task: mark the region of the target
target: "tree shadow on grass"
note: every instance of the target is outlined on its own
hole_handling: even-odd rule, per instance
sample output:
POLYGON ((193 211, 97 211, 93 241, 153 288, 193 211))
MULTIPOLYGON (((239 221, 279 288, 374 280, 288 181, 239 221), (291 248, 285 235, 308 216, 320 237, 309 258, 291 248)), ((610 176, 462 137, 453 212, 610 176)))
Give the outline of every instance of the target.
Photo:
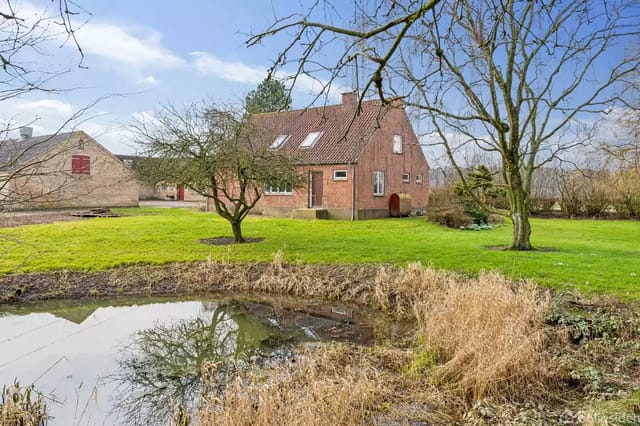
MULTIPOLYGON (((541 252, 545 253, 552 252, 557 252, 561 250, 555 248, 549 247, 534 247, 528 251, 533 252, 541 252)), ((491 246, 484 246, 485 249, 497 251, 511 251, 510 246, 506 245, 493 245, 491 246)))
POLYGON ((216 237, 201 239, 197 241, 203 244, 214 245, 226 245, 239 244, 256 243, 260 242, 264 240, 264 238, 246 238, 241 242, 236 242, 233 237, 229 237, 219 236, 221 237, 216 237))

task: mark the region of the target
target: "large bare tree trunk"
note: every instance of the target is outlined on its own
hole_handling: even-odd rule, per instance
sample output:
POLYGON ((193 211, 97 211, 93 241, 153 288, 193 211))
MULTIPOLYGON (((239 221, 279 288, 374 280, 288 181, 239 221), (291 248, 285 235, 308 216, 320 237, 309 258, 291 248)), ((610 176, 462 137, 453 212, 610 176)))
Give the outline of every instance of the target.
POLYGON ((512 164, 507 167, 509 171, 508 179, 509 185, 509 195, 511 208, 510 215, 513 226, 513 234, 511 244, 509 248, 512 250, 532 250, 530 239, 531 233, 531 228, 529 220, 529 193, 524 189, 522 177, 521 173, 517 165, 512 164))
POLYGON ((510 214, 513 225, 513 232, 512 241, 510 247, 511 250, 531 250, 532 246, 530 240, 531 232, 531 228, 529 220, 528 197, 522 189, 512 189, 512 206, 510 214))

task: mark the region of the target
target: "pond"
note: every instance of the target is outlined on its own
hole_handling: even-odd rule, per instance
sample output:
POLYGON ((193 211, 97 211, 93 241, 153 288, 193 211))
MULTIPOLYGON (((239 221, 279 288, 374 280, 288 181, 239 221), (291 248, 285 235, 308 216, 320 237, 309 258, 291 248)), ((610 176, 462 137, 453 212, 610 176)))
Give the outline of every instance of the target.
POLYGON ((63 301, 18 305, 0 305, 0 386, 18 381, 23 386, 33 385, 45 396, 51 420, 49 425, 160 424, 166 423, 172 408, 179 404, 193 414, 198 402, 201 368, 208 361, 234 366, 285 360, 293 354, 292 349, 297 342, 320 340, 344 340, 359 343, 366 343, 385 338, 403 328, 380 324, 375 315, 359 312, 345 306, 332 306, 281 299, 259 299, 235 295, 208 296, 180 300, 163 298, 119 299, 96 301, 63 301))

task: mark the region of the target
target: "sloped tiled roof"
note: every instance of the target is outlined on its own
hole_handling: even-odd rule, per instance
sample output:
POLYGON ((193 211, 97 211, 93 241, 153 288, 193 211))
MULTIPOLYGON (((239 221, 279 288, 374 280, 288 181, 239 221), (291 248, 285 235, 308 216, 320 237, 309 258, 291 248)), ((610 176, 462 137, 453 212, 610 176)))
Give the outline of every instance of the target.
POLYGON ((33 159, 48 151, 59 144, 68 141, 72 136, 74 132, 68 132, 51 135, 46 135, 34 137, 18 139, 12 139, 0 141, 0 170, 9 168, 20 164, 24 164, 33 159))
POLYGON ((270 145, 278 135, 290 135, 289 139, 278 150, 291 156, 299 164, 336 164, 355 163, 365 147, 380 126, 380 121, 388 107, 383 107, 381 101, 376 100, 362 102, 360 113, 356 115, 357 103, 351 103, 299 110, 259 114, 252 117, 253 123, 259 130, 264 144, 270 145), (310 132, 324 132, 319 140, 310 148, 299 147, 303 141, 310 132))

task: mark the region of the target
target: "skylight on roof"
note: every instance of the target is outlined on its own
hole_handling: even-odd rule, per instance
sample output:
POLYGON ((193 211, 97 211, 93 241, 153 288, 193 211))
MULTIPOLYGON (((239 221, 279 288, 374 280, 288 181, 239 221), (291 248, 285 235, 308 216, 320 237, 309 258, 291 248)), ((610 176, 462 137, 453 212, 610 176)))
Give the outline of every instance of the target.
POLYGON ((300 147, 307 148, 312 147, 318 140, 321 136, 322 136, 323 132, 310 132, 305 138, 301 144, 300 147))
POLYGON ((289 139, 290 135, 278 135, 270 146, 269 148, 272 149, 278 149, 289 139))

